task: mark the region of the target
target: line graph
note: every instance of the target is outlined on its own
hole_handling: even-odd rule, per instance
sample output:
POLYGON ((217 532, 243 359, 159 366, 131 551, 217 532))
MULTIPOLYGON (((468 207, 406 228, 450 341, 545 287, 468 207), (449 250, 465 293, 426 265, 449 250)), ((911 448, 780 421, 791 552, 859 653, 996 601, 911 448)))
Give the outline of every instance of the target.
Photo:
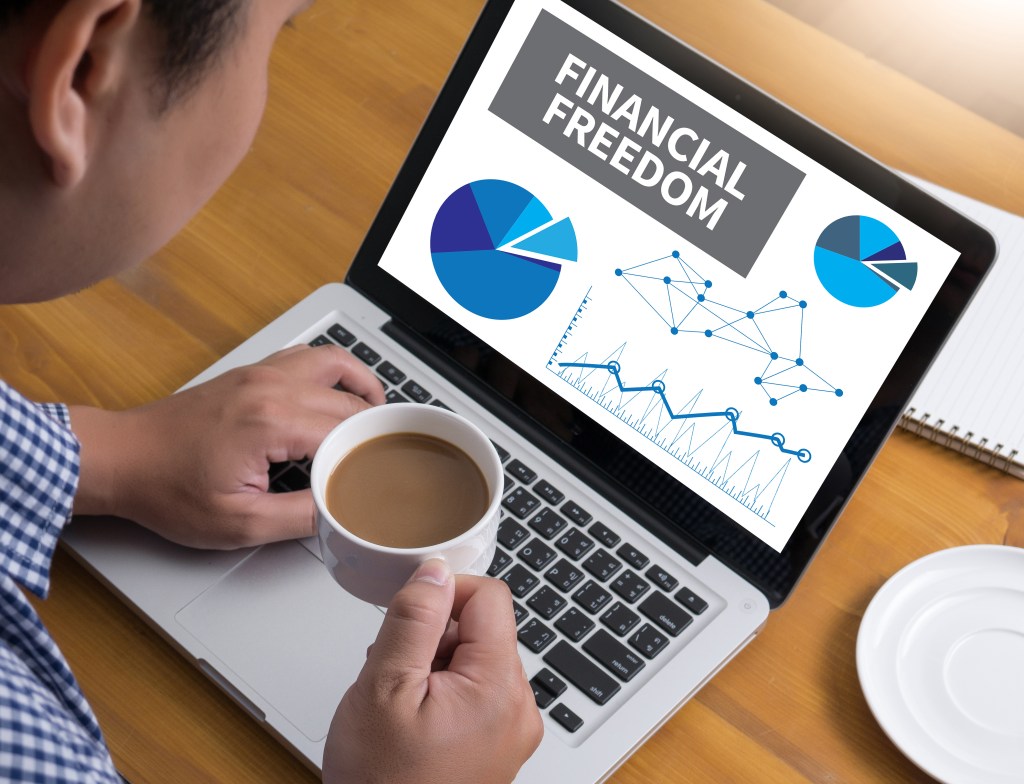
POLYGON ((802 462, 810 462, 811 452, 804 448, 796 450, 785 449, 785 436, 781 433, 765 434, 740 430, 737 425, 740 413, 737 409, 730 407, 722 411, 691 413, 674 412, 666 395, 667 386, 663 380, 657 379, 647 386, 635 387, 628 387, 623 384, 620 373, 622 365, 616 361, 605 363, 560 362, 559 367, 570 368, 602 369, 608 371, 614 379, 621 393, 636 393, 651 392, 661 400, 669 420, 678 420, 708 418, 725 418, 731 425, 733 433, 738 436, 768 440, 784 454, 794 455, 802 462))
POLYGON ((772 300, 756 308, 740 307, 710 298, 713 283, 683 259, 677 250, 669 255, 614 271, 642 299, 673 335, 691 335, 721 341, 738 353, 739 348, 767 359, 767 363, 761 368, 760 360, 752 365, 753 381, 766 395, 769 405, 775 406, 791 396, 806 393, 823 393, 841 398, 844 392, 809 367, 804 356, 805 319, 808 303, 783 290, 772 300))
POLYGON ((809 448, 790 448, 781 432, 766 433, 740 427, 741 412, 737 407, 707 404, 705 389, 684 371, 681 381, 669 366, 640 383, 631 358, 644 352, 624 340, 600 352, 592 349, 594 331, 581 328, 594 301, 591 288, 580 303, 547 362, 547 370, 632 429, 659 450, 733 498, 772 526, 769 516, 792 466, 812 461, 809 448), (587 350, 569 350, 579 343, 587 343, 587 350))

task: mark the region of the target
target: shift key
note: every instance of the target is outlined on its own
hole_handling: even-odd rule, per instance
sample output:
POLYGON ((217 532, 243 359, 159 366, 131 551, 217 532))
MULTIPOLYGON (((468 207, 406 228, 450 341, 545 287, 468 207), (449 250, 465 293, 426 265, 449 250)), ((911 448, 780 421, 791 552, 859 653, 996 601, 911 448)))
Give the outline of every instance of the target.
POLYGON ((597 704, 604 705, 620 690, 620 686, 594 663, 564 640, 558 642, 542 659, 582 691, 597 704))

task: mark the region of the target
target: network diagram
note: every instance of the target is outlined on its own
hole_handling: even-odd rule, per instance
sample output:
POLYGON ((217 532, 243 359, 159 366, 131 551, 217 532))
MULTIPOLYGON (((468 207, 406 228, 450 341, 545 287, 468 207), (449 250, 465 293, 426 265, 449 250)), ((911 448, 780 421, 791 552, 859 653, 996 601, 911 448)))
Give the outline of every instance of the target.
POLYGON ((559 339, 547 363, 547 369, 659 449, 771 524, 772 511, 792 466, 811 462, 812 454, 805 444, 790 444, 784 433, 741 423, 748 418, 729 400, 709 400, 701 373, 686 372, 683 357, 662 356, 663 370, 651 374, 649 360, 643 361, 644 346, 637 333, 648 333, 659 325, 680 341, 709 341, 722 350, 722 361, 750 368, 750 380, 766 395, 768 411, 788 399, 807 394, 843 398, 843 391, 810 366, 804 355, 808 302, 783 289, 769 302, 750 308, 723 295, 713 296, 714 282, 675 253, 614 271, 614 277, 640 298, 652 315, 649 325, 634 323, 631 339, 608 342, 618 329, 593 330, 609 317, 608 305, 617 311, 625 294, 614 294, 615 288, 600 287, 609 298, 603 318, 590 315, 595 303, 592 289, 588 291, 559 339))
POLYGON ((630 267, 615 269, 614 274, 630 286, 673 335, 715 340, 734 348, 738 361, 742 361, 741 349, 753 360, 751 377, 754 384, 761 388, 772 407, 793 396, 808 393, 822 393, 842 398, 843 390, 830 383, 808 365, 803 354, 805 319, 808 303, 781 289, 775 298, 755 309, 741 307, 716 300, 712 295, 713 281, 701 274, 682 258, 677 250, 668 255, 630 267))

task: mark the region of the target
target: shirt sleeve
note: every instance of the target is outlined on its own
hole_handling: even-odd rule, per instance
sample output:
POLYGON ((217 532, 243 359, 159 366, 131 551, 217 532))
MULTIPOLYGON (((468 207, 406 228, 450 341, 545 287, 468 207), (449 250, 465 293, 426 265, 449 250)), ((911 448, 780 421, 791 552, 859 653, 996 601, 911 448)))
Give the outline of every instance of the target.
POLYGON ((109 754, 100 727, 63 655, 17 584, 44 598, 48 589, 51 562, 56 542, 70 515, 79 472, 79 445, 69 428, 69 415, 66 406, 32 404, 0 381, 0 781, 54 784, 114 784, 120 780, 109 754))
POLYGON ((27 400, 0 381, 0 572, 42 598, 48 593, 50 566, 57 540, 71 513, 74 495, 78 485, 80 445, 68 426, 68 408, 57 405, 40 406, 27 400))

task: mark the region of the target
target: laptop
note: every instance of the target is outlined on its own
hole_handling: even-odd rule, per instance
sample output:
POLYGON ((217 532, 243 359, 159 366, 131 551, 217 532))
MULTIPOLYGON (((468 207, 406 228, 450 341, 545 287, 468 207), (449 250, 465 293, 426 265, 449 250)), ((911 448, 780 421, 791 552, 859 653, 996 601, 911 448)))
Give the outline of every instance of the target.
MULTIPOLYGON (((512 590, 522 659, 546 724, 545 738, 516 781, 603 781, 754 637, 794 589, 995 256, 994 243, 986 231, 612 0, 493 0, 487 4, 343 283, 321 287, 192 381, 196 384, 292 344, 336 342, 371 367, 385 384, 389 405, 442 405, 468 417, 492 438, 504 463, 506 483, 498 548, 489 571, 512 590)), ((175 546, 123 520, 69 529, 64 540, 75 555, 313 770, 320 769, 329 722, 383 620, 381 609, 354 600, 330 580, 314 538, 235 552, 201 552, 175 546)), ((283 491, 308 485, 308 462, 273 466, 273 487, 283 491)))

